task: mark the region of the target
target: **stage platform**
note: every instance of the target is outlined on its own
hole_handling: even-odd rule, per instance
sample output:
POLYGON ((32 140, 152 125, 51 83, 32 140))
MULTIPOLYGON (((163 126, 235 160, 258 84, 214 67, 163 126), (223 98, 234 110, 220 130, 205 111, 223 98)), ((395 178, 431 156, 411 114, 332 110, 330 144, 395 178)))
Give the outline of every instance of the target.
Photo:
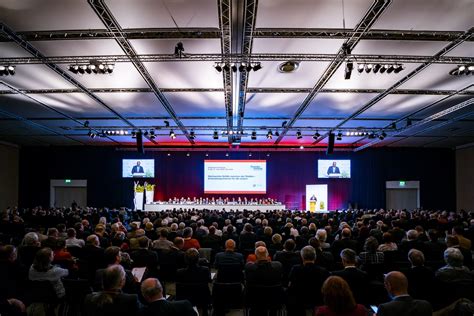
POLYGON ((175 209, 186 209, 205 210, 234 211, 241 211, 245 210, 266 212, 276 210, 285 210, 287 206, 280 204, 271 205, 265 204, 239 205, 240 204, 233 205, 227 204, 223 205, 209 204, 174 204, 165 203, 161 204, 145 204, 145 207, 144 211, 153 211, 158 212, 175 209))

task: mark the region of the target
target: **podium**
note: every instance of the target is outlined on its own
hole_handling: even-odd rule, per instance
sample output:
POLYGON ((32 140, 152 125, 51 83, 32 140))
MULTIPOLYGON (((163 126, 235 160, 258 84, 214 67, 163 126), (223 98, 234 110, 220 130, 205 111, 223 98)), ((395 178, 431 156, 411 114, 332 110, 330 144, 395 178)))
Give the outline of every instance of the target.
POLYGON ((144 173, 133 173, 132 176, 134 178, 141 178, 145 177, 146 174, 144 173))

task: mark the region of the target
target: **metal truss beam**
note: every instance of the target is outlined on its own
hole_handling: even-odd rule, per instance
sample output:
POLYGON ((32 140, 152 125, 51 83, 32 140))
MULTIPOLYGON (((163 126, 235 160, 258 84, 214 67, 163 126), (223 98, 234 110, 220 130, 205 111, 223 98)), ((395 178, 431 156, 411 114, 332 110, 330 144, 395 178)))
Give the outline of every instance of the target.
MULTIPOLYGON (((396 89, 390 93, 392 94, 407 95, 450 95, 454 93, 461 95, 474 95, 474 91, 464 91, 460 92, 453 90, 430 90, 408 89, 396 89)), ((311 92, 311 88, 247 88, 247 93, 307 93, 311 92)), ((150 93, 153 91, 149 88, 89 88, 90 91, 94 93, 150 93)), ((81 89, 17 89, 26 94, 59 94, 82 93, 81 89)), ((160 91, 167 93, 180 93, 191 92, 195 93, 210 92, 224 92, 224 89, 220 88, 161 88, 160 91)), ((323 89, 319 92, 324 93, 382 93, 385 89, 323 89)), ((5 90, 0 90, 0 95, 17 94, 17 91, 5 90)))
MULTIPOLYGON (((134 28, 122 30, 124 36, 128 39, 214 39, 221 38, 221 31, 217 28, 181 28, 178 30, 175 28, 147 28, 143 29, 134 28)), ((345 39, 349 38, 354 34, 354 30, 348 30, 336 28, 259 28, 252 31, 252 38, 308 38, 331 39, 345 39)), ((449 42, 460 36, 463 32, 455 31, 423 31, 401 30, 369 30, 360 38, 366 40, 425 41, 445 41, 449 42)), ((80 30, 62 30, 40 31, 29 31, 17 32, 18 36, 26 41, 82 40, 101 39, 114 39, 114 34, 105 29, 84 29, 80 30)), ((0 42, 5 42, 12 41, 7 36, 0 36, 0 42)))
POLYGON ((76 80, 64 70, 56 64, 48 61, 45 56, 32 45, 28 42, 18 37, 16 33, 11 29, 3 23, 0 22, 0 32, 11 39, 25 50, 31 54, 36 58, 43 61, 42 63, 55 72, 68 82, 74 86, 87 95, 96 102, 108 110, 125 123, 131 127, 135 126, 127 119, 119 113, 109 106, 102 100, 89 90, 86 87, 76 80))
MULTIPOLYGON (((474 104, 474 98, 465 101, 457 104, 449 108, 442 111, 436 113, 420 121, 402 129, 389 136, 391 137, 406 134, 418 129, 423 126, 433 121, 441 118, 445 116, 468 107, 474 104)), ((415 132, 411 135, 416 135, 435 129, 439 128, 446 125, 460 120, 472 115, 472 111, 464 113, 453 118, 436 124, 415 132)), ((353 150, 357 152, 372 146, 382 141, 383 140, 377 139, 363 145, 353 150)))
POLYGON ((280 134, 280 136, 276 139, 275 144, 276 145, 281 141, 288 131, 303 113, 309 105, 329 80, 360 40, 362 35, 366 33, 382 14, 391 4, 391 0, 375 0, 362 19, 354 28, 352 36, 344 42, 343 46, 340 48, 338 53, 328 66, 311 91, 304 100, 292 118, 280 134))
MULTIPOLYGON (((243 55, 251 55, 252 50, 253 38, 253 33, 255 28, 258 4, 258 0, 247 0, 243 2, 245 7, 243 23, 244 24, 242 40, 242 47, 241 51, 243 55)), ((237 123, 237 130, 242 129, 245 112, 246 101, 248 84, 248 80, 250 72, 244 71, 246 72, 240 72, 239 85, 237 123)), ((246 62, 250 63, 252 61, 247 59, 246 62)))
MULTIPOLYGON (((215 39, 220 38, 220 31, 216 28, 180 28, 179 30, 175 28, 151 28, 147 29, 123 29, 120 35, 125 37, 127 39, 215 39)), ((19 37, 26 41, 44 41, 67 40, 80 40, 103 39, 115 39, 115 33, 107 30, 108 29, 92 29, 90 30, 65 30, 43 31, 26 31, 17 33, 19 37)), ((8 37, 0 37, 0 42, 6 42, 11 41, 8 37)))
MULTIPOLYGON (((352 37, 356 33, 352 30, 349 30, 333 28, 284 28, 259 28, 254 31, 253 36, 255 38, 309 38, 332 39, 346 39, 352 37)), ((450 42, 461 36, 463 32, 455 31, 423 31, 401 30, 369 30, 362 35, 360 39, 367 40, 374 40, 415 41, 445 41, 450 42)))
POLYGON ((77 56, 53 56, 40 58, 38 57, 12 57, 0 58, 0 64, 43 64, 47 63, 62 64, 75 64, 88 63, 92 60, 107 63, 132 62, 175 62, 198 61, 221 62, 236 63, 249 60, 258 61, 285 61, 290 60, 320 62, 330 62, 336 59, 342 59, 343 61, 349 59, 355 62, 364 63, 423 63, 428 62, 438 64, 470 64, 474 63, 474 57, 452 56, 441 56, 437 57, 429 56, 403 55, 378 55, 356 54, 340 56, 339 54, 277 54, 269 53, 247 54, 230 54, 203 53, 201 54, 187 54, 182 57, 177 56, 173 54, 149 54, 135 55, 133 59, 126 55, 99 55, 77 56))
MULTIPOLYGON (((219 23, 219 28, 221 31, 221 53, 215 61, 219 62, 230 63, 232 39, 232 23, 231 25, 232 17, 232 0, 217 0, 219 23)), ((231 70, 222 70, 223 80, 225 109, 227 126, 227 130, 233 130, 233 75, 231 70)), ((232 143, 232 136, 229 134, 228 143, 232 143)))
POLYGON ((125 38, 121 27, 103 0, 88 0, 89 5, 90 5, 109 31, 113 34, 116 41, 133 64, 142 77, 151 89, 157 98, 182 132, 191 144, 195 144, 193 140, 186 129, 177 116, 171 105, 165 96, 160 90, 144 65, 137 57, 137 53, 127 38, 125 38))

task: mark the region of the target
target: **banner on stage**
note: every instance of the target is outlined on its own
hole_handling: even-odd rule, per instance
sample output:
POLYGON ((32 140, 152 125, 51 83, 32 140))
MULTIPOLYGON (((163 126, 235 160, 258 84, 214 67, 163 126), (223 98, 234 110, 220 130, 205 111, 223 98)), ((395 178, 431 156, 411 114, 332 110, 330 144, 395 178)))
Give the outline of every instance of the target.
POLYGON ((326 211, 328 210, 328 185, 306 185, 306 210, 311 212, 326 211))

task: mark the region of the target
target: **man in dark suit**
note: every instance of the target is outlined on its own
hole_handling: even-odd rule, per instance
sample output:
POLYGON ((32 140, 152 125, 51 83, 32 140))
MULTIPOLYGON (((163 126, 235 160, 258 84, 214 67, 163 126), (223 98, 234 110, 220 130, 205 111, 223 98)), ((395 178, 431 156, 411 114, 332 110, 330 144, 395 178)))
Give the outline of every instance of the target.
POLYGON ((230 239, 228 239, 225 243, 225 250, 224 252, 220 252, 216 254, 214 264, 215 268, 219 270, 219 268, 223 265, 239 265, 243 267, 244 263, 244 259, 242 254, 240 253, 235 252, 235 250, 236 244, 234 240, 230 239))
POLYGON ((332 272, 332 275, 341 277, 347 282, 351 289, 355 297, 357 303, 365 304, 367 300, 369 278, 366 272, 361 270, 356 267, 356 263, 357 257, 356 252, 351 249, 347 248, 341 251, 340 255, 344 269, 342 270, 332 272))
POLYGON ((139 248, 131 252, 130 256, 133 261, 133 267, 147 267, 148 272, 150 276, 156 275, 158 267, 158 256, 156 252, 149 249, 150 241, 147 236, 142 236, 138 238, 139 248))
POLYGON ((341 250, 348 248, 358 252, 359 248, 359 243, 355 240, 351 239, 351 234, 352 236, 351 230, 348 228, 344 228, 341 233, 341 239, 334 241, 331 247, 332 252, 335 259, 337 260, 339 258, 341 250))
POLYGON ((141 292, 145 300, 148 304, 146 307, 142 308, 139 314, 141 316, 157 315, 164 316, 193 316, 197 315, 192 306, 190 302, 186 300, 178 301, 167 301, 163 296, 163 289, 161 284, 158 279, 153 278, 149 278, 144 281, 141 286, 141 292))
POLYGON ((132 175, 136 173, 144 173, 144 169, 140 164, 142 163, 139 161, 137 161, 137 163, 134 167, 133 165, 132 172, 131 170, 132 175))
POLYGON ((293 266, 302 263, 300 254, 294 251, 296 245, 294 239, 287 239, 284 244, 284 248, 283 251, 277 251, 272 259, 281 263, 283 267, 283 283, 286 285, 288 281, 288 276, 293 266))
POLYGON ((103 277, 103 283, 104 291, 99 292, 95 292, 86 296, 84 304, 85 315, 88 316, 111 315, 136 315, 139 307, 139 302, 136 294, 124 294, 121 290, 125 284, 126 276, 124 268, 119 265, 114 265, 106 268, 103 277))
POLYGON ((176 281, 178 283, 206 283, 211 282, 211 277, 209 268, 204 266, 199 266, 199 261, 200 255, 197 249, 193 248, 189 248, 185 253, 185 260, 187 267, 183 269, 179 269, 177 272, 176 281))
POLYGON ((245 267, 245 274, 247 285, 277 285, 281 284, 283 271, 282 263, 276 261, 270 262, 268 258, 268 252, 266 247, 260 246, 255 251, 256 259, 256 263, 247 263, 245 267))
POLYGON ((435 280, 435 275, 433 271, 425 266, 425 259, 424 254, 420 251, 416 249, 411 249, 408 254, 408 259, 411 264, 411 268, 406 271, 406 276, 408 280, 409 284, 409 292, 414 298, 418 299, 422 299, 426 300, 431 301, 433 292, 436 287, 435 280))
POLYGON ((334 161, 330 167, 328 168, 327 173, 329 176, 334 175, 340 175, 340 169, 336 166, 336 162, 334 161))
POLYGON ((429 302, 422 300, 414 300, 408 293, 408 281, 404 274, 398 271, 392 271, 385 276, 385 282, 384 280, 385 287, 389 295, 392 299, 392 301, 387 303, 381 304, 378 309, 377 316, 432 316, 432 308, 429 302))

